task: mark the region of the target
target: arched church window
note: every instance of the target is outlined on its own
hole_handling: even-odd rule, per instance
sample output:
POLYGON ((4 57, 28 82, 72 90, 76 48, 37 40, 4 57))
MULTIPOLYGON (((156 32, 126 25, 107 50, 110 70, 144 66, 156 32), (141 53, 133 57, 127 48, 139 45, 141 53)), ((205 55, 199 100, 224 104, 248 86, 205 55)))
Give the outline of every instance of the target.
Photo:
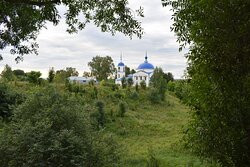
POLYGON ((118 67, 118 71, 120 71, 120 67, 118 67))
POLYGON ((147 77, 145 75, 144 79, 147 80, 147 77))
POLYGON ((142 80, 142 76, 140 76, 140 80, 142 80))

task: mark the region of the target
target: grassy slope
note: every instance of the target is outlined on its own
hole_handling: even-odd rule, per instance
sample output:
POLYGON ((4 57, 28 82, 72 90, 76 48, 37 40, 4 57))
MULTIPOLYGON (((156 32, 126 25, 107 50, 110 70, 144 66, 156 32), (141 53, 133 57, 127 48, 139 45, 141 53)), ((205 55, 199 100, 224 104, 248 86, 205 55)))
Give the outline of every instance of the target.
POLYGON ((112 132, 122 146, 123 154, 124 152, 123 161, 123 165, 127 167, 131 166, 136 167, 145 166, 147 161, 148 153, 149 148, 154 151, 156 158, 160 161, 160 166, 167 167, 174 166, 172 167, 181 166, 208 166, 201 163, 198 158, 195 157, 186 152, 181 149, 180 140, 182 136, 181 132, 183 127, 187 123, 189 115, 188 114, 188 108, 181 104, 178 99, 168 94, 167 99, 168 103, 156 105, 151 105, 150 103, 144 104, 138 104, 137 109, 127 111, 125 118, 116 118, 116 121, 108 124, 107 130, 112 132))

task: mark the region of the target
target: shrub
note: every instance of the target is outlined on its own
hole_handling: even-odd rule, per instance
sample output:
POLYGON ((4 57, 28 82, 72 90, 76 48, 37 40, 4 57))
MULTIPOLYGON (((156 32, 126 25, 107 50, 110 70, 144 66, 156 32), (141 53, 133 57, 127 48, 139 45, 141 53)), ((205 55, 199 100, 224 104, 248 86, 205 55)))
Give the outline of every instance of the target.
POLYGON ((139 90, 139 86, 138 83, 137 84, 136 82, 135 89, 138 93, 139 90))
POLYGON ((148 97, 149 101, 153 104, 157 104, 160 103, 161 99, 161 95, 159 93, 157 89, 153 88, 151 88, 148 93, 148 97))
POLYGON ((96 104, 97 110, 96 119, 98 127, 99 128, 100 128, 104 127, 105 121, 105 116, 104 107, 104 103, 101 101, 97 101, 96 104))
POLYGON ((144 80, 140 82, 140 85, 143 90, 147 89, 146 88, 146 82, 144 80))
POLYGON ((130 94, 130 98, 134 100, 138 99, 139 98, 139 94, 135 91, 134 91, 130 94))
POLYGON ((12 121, 0 131, 0 162, 1 166, 17 166, 21 167, 32 166, 67 166, 74 167, 87 166, 96 167, 103 166, 108 167, 117 165, 118 158, 115 144, 112 139, 104 137, 99 133, 98 134, 93 131, 90 125, 88 117, 83 110, 83 107, 75 100, 66 96, 63 96, 51 89, 45 88, 45 89, 36 93, 30 97, 15 110, 12 121))
POLYGON ((124 117, 126 112, 127 112, 127 107, 125 103, 121 101, 119 104, 119 108, 118 113, 120 117, 124 117))
POLYGON ((133 79, 132 78, 128 78, 127 81, 128 86, 131 87, 133 84, 133 79))
POLYGON ((124 76, 121 80, 122 87, 123 89, 127 87, 127 82, 125 77, 124 76))
POLYGON ((7 84, 3 83, 0 83, 0 117, 2 117, 5 121, 9 119, 13 112, 14 107, 17 105, 21 104, 24 99, 22 95, 21 94, 16 92, 10 88, 7 84))

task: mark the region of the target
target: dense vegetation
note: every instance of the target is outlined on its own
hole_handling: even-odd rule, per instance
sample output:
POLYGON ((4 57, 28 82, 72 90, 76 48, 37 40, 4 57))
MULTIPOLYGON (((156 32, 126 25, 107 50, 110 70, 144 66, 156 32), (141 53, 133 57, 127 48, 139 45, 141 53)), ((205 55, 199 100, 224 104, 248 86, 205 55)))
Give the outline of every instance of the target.
POLYGON ((250 1, 236 0, 223 1, 211 0, 207 1, 199 0, 190 0, 186 1, 180 0, 162 0, 164 5, 171 5, 174 12, 173 18, 174 22, 172 29, 178 35, 178 40, 181 44, 180 49, 188 45, 189 47, 189 52, 186 56, 189 62, 188 72, 187 76, 189 84, 181 83, 187 86, 182 92, 178 96, 188 95, 186 102, 194 111, 193 117, 186 135, 187 145, 194 153, 204 158, 211 158, 218 162, 223 166, 237 166, 246 167, 250 166, 250 83, 250 30, 250 1))
MULTIPOLYGON (((144 83, 133 87, 128 84, 124 87, 115 85, 112 80, 102 81, 97 85, 91 82, 85 85, 56 80, 57 76, 66 75, 68 73, 76 74, 72 67, 66 70, 55 73, 52 68, 49 72, 48 80, 43 80, 41 84, 33 82, 24 78, 28 77, 27 73, 19 72, 23 77, 18 78, 14 74, 14 80, 8 80, 2 77, 0 90, 1 94, 0 105, 6 111, 1 115, 0 132, 0 164, 4 166, 17 166, 17 164, 23 164, 23 166, 58 166, 62 165, 75 166, 151 166, 157 165, 162 166, 190 165, 197 166, 210 166, 208 163, 203 163, 196 157, 184 150, 180 141, 182 137, 182 128, 188 121, 188 109, 180 103, 178 99, 166 92, 166 86, 167 80, 164 80, 163 74, 161 69, 157 67, 154 78, 151 82, 151 87, 147 88, 144 83), (163 82, 156 82, 159 80, 163 82)), ((10 73, 15 73, 8 67, 10 73)))

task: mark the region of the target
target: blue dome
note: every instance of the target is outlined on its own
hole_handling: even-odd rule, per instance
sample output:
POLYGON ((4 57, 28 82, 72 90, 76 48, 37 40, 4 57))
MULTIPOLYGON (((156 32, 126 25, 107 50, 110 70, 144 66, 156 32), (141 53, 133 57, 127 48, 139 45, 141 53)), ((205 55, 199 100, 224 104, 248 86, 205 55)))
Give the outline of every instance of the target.
POLYGON ((125 66, 123 62, 121 62, 117 65, 120 66, 125 66))
POLYGON ((140 64, 137 69, 154 69, 154 66, 150 63, 148 63, 147 58, 148 58, 146 54, 144 63, 140 64))
POLYGON ((137 69, 154 69, 154 67, 151 63, 145 62, 141 64, 140 64, 137 69))

